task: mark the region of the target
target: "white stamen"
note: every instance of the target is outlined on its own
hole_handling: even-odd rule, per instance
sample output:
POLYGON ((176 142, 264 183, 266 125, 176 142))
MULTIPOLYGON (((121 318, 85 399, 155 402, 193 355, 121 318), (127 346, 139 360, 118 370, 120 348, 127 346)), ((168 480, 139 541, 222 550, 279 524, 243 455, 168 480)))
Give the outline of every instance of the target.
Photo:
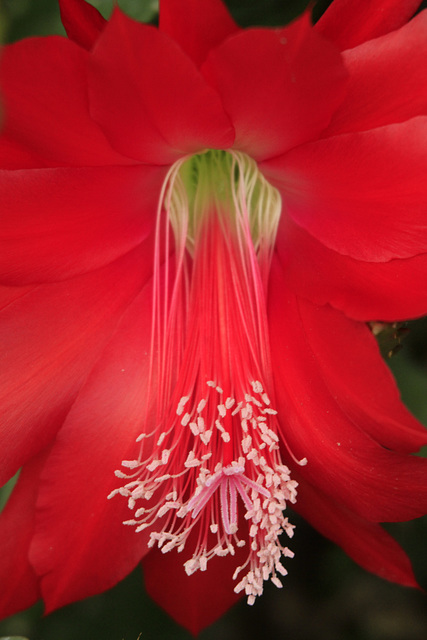
POLYGON ((251 384, 254 393, 261 393, 263 392, 263 388, 262 384, 258 381, 253 381, 251 384))
POLYGON ((220 404, 217 406, 219 414, 222 418, 226 416, 226 408, 224 404, 220 404))
POLYGON ((201 413, 201 412, 205 407, 207 403, 207 400, 205 399, 201 399, 197 407, 197 413, 201 413))
POLYGON ((181 421, 181 425, 183 426, 187 426, 191 419, 191 415, 189 413, 185 413, 181 421))
POLYGON ((181 415, 183 412, 185 404, 188 402, 189 398, 189 396, 183 396, 180 400, 178 405, 177 408, 176 413, 177 415, 181 415))
POLYGON ((121 464, 122 464, 122 466, 130 469, 134 469, 142 464, 139 461, 135 460, 123 460, 121 464))

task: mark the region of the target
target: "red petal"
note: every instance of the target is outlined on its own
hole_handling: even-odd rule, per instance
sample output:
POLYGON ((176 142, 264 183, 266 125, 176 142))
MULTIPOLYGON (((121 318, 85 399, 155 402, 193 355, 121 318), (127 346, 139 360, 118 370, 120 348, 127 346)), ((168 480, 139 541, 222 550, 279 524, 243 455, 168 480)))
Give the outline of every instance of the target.
POLYGON ((286 273, 287 282, 297 294, 304 296, 321 305, 329 303, 352 317, 363 321, 374 320, 394 321, 417 317, 427 313, 427 300, 419 293, 427 290, 427 253, 413 258, 379 263, 358 261, 328 249, 289 219, 283 216, 280 225, 276 246, 283 267, 286 273))
POLYGON ((382 35, 399 28, 409 20, 421 3, 421 0, 358 0, 356 4, 353 0, 334 0, 325 13, 318 22, 315 27, 324 35, 342 49, 346 49, 357 46, 365 41, 382 35))
POLYGON ((28 551, 33 533, 35 506, 40 472, 46 459, 47 454, 44 452, 26 465, 21 471, 19 478, 6 506, 0 516, 0 543, 2 551, 0 565, 0 580, 3 586, 0 592, 0 619, 27 608, 35 603, 41 596, 38 584, 38 578, 29 562, 28 551))
POLYGON ((147 543, 148 533, 135 534, 135 527, 122 525, 123 521, 133 517, 125 498, 118 496, 108 499, 109 492, 126 482, 115 477, 114 471, 121 468, 121 460, 137 458, 139 446, 135 441, 142 428, 147 399, 147 385, 149 361, 152 290, 148 285, 127 310, 96 366, 88 378, 58 435, 42 476, 37 507, 36 531, 30 552, 31 561, 42 580, 42 591, 48 612, 67 603, 104 591, 126 576, 148 551, 147 543))
POLYGON ((181 47, 193 60, 199 67, 206 58, 208 52, 226 38, 239 30, 224 4, 219 0, 206 0, 202 3, 198 0, 162 0, 160 5, 159 28, 177 42, 181 47))
POLYGON ((129 162, 112 149, 99 127, 89 116, 86 73, 88 54, 71 42, 59 37, 28 39, 6 47, 2 53, 0 75, 5 113, 5 120, 0 141, 0 167, 5 168, 22 168, 26 166, 91 165, 122 164, 129 162), (37 161, 11 157, 7 141, 11 141, 27 155, 34 156, 37 161))
POLYGON ((90 50, 104 28, 106 21, 95 7, 83 0, 59 0, 61 19, 64 27, 70 39, 75 41, 79 45, 84 48, 90 50))
POLYGON ((193 153, 209 148, 229 147, 233 143, 234 133, 217 94, 209 87, 187 55, 166 35, 152 27, 134 22, 116 8, 91 57, 90 78, 89 82, 91 111, 93 118, 100 123, 113 146, 123 154, 151 164, 167 164, 188 153, 193 153))
POLYGON ((0 288, 6 305, 0 314, 1 330, 0 431, 0 447, 2 458, 0 484, 4 483, 28 460, 52 440, 66 416, 80 388, 127 305, 151 273, 151 262, 144 256, 144 250, 150 255, 149 247, 143 246, 139 250, 108 267, 87 275, 62 283, 15 290, 0 288))
POLYGON ((145 239, 154 225, 157 203, 164 175, 163 168, 145 166, 126 167, 97 167, 41 169, 18 171, 0 171, 0 197, 2 202, 0 240, 0 271, 2 282, 8 284, 25 284, 29 282, 55 281, 101 267, 132 249, 145 239))
POLYGON ((281 189, 285 208, 293 219, 329 248, 357 259, 376 262, 409 257, 427 251, 427 228, 426 217, 427 183, 425 179, 427 168, 427 117, 418 117, 407 122, 364 132, 338 136, 303 145, 278 158, 264 163, 261 167, 269 179, 281 189))
POLYGON ((210 625, 242 597, 233 592, 237 583, 231 579, 236 568, 246 560, 247 552, 242 549, 236 549, 236 556, 214 557, 208 562, 208 566, 205 572, 198 571, 189 577, 185 572, 183 564, 190 556, 186 548, 191 549, 191 540, 195 536, 191 536, 182 554, 175 551, 164 554, 158 549, 153 550, 145 557, 143 562, 145 586, 148 593, 176 622, 189 630, 193 635, 197 635, 201 630, 210 625))
POLYGON ((413 417, 403 404, 395 380, 381 357, 376 341, 368 327, 364 324, 347 318, 344 314, 337 312, 330 307, 318 307, 307 301, 300 299, 298 305, 302 327, 310 341, 310 346, 329 391, 335 398, 338 405, 352 422, 362 425, 364 431, 386 448, 407 453, 417 451, 427 443, 427 429, 413 417))
MULTIPOLYGON (((0 167, 3 169, 20 169, 40 167, 46 167, 50 164, 46 159, 41 156, 33 149, 29 149, 26 144, 17 141, 13 132, 2 130, 0 137, 0 167)), ((6 124, 4 128, 9 127, 6 124)))
POLYGON ((343 53, 343 57, 349 73, 349 82, 345 98, 334 115, 331 124, 322 135, 327 137, 341 133, 370 129, 385 125, 404 121, 418 115, 427 114, 427 84, 425 80, 425 70, 427 66, 427 12, 423 12, 404 27, 399 30, 343 53))
MULTIPOLYGON (((332 502, 324 495, 303 480, 298 489, 297 503, 293 508, 299 513, 321 533, 338 545, 356 562, 365 569, 383 578, 405 586, 418 587, 409 559, 397 542, 380 526, 359 518, 352 512, 332 502)), ((297 471, 292 477, 298 478, 297 471)))
MULTIPOLYGON (((427 512, 427 460, 385 449, 368 435, 373 431, 371 422, 378 408, 369 411, 366 431, 363 418, 356 424, 340 405, 341 401, 346 408, 352 405, 351 399, 341 399, 340 395, 346 387, 350 388, 353 381, 351 363, 347 363, 347 380, 338 386, 334 386, 334 379, 327 379, 328 363, 322 365, 321 356, 316 351, 309 329, 304 326, 300 301, 288 291, 283 272, 275 261, 272 270, 269 285, 271 289, 269 309, 272 360, 276 391, 276 405, 279 415, 283 438, 298 459, 306 457, 309 463, 300 469, 300 474, 325 494, 362 518, 375 522, 398 521, 419 517, 427 512)), ((315 319, 316 309, 313 305, 311 322, 318 321, 321 330, 326 331, 323 309, 315 319)), ((341 327, 342 334, 337 341, 332 331, 328 336, 336 350, 346 338, 345 328, 341 327)), ((362 397, 360 414, 363 415, 366 399, 362 397)), ((380 404, 382 416, 388 408, 380 404)), ((388 422, 393 424, 393 416, 389 416, 388 422)), ((355 418, 357 413, 353 406, 352 413, 355 418)), ((348 332, 347 339, 351 339, 352 333, 348 332)), ((345 376, 345 364, 341 373, 345 376)))
POLYGON ((202 71, 221 96, 225 109, 230 116, 236 131, 235 147, 247 153, 258 160, 277 155, 296 145, 316 137, 329 122, 333 112, 342 98, 345 84, 346 74, 341 58, 336 49, 317 35, 311 26, 309 14, 307 14, 283 30, 256 29, 246 30, 228 39, 209 55, 207 62, 202 66, 202 71))

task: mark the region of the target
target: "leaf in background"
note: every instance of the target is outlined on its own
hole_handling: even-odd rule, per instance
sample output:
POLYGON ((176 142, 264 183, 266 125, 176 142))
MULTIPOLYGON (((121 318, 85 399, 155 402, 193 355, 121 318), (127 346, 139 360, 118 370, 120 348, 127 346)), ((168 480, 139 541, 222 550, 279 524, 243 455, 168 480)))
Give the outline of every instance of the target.
MULTIPOLYGON (((142 22, 150 22, 158 15, 158 0, 144 0, 144 3, 139 0, 118 0, 118 4, 125 13, 133 18, 142 22)), ((89 0, 89 2, 99 10, 104 17, 108 17, 111 13, 113 4, 112 0, 89 0)))
POLYGON ((399 352, 402 347, 402 340, 409 332, 408 323, 404 322, 385 323, 379 322, 371 322, 370 324, 372 332, 376 338, 382 354, 384 358, 389 358, 399 352))

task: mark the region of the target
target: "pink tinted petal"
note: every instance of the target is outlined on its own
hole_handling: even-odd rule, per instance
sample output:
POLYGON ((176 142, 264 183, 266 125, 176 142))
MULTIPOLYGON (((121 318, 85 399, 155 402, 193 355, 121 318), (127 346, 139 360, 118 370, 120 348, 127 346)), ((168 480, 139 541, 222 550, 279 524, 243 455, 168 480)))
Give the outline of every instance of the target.
POLYGON ((230 116, 236 131, 235 147, 259 160, 280 154, 290 148, 315 137, 328 125, 333 112, 342 98, 346 79, 346 73, 338 51, 315 32, 311 26, 309 14, 307 13, 289 27, 281 30, 257 29, 246 30, 228 39, 210 54, 202 69, 203 73, 221 96, 225 109, 230 116))
MULTIPOLYGON (((418 587, 409 559, 397 542, 380 526, 358 517, 350 511, 333 502, 316 489, 303 480, 299 487, 297 503, 293 508, 299 513, 321 533, 338 545, 357 563, 367 570, 383 578, 405 586, 418 587)), ((296 480, 299 474, 293 471, 293 476, 296 480)))
POLYGON ((38 487, 39 476, 46 459, 47 453, 43 452, 32 460, 21 470, 19 478, 6 506, 0 516, 0 543, 2 551, 0 562, 0 580, 3 587, 0 591, 0 615, 2 619, 34 604, 41 596, 38 584, 38 578, 29 562, 28 551, 33 533, 35 509, 38 487))
POLYGON ((427 220, 426 213, 427 191, 427 117, 418 117, 407 122, 364 132, 338 136, 303 145, 278 158, 265 162, 261 167, 269 179, 281 189, 285 209, 296 222, 329 248, 357 259, 375 262, 382 262, 396 258, 406 258, 427 251, 427 220))
POLYGON ((208 52, 226 38, 239 30, 225 6, 221 0, 204 0, 202 4, 199 0, 161 0, 160 5, 159 28, 177 42, 181 47, 193 60, 199 67, 207 56, 208 52))
POLYGON ((217 94, 209 87, 187 55, 166 35, 151 26, 140 24, 126 17, 119 9, 115 9, 112 17, 97 44, 91 57, 89 82, 91 111, 93 118, 101 125, 114 148, 125 155, 148 163, 167 164, 186 154, 209 148, 229 147, 233 143, 234 133, 217 94))
POLYGON ((235 603, 242 597, 233 592, 237 582, 232 580, 232 576, 237 566, 245 562, 247 555, 245 548, 236 548, 235 556, 213 557, 208 563, 207 570, 203 572, 197 571, 189 577, 186 573, 183 564, 192 557, 192 546, 196 544, 199 530, 191 534, 184 550, 180 554, 175 551, 164 554, 159 549, 153 549, 143 560, 144 579, 147 592, 176 622, 186 628, 195 636, 222 615, 235 603))
POLYGON ((114 260, 142 242, 150 232, 154 224, 158 199, 164 175, 162 168, 146 166, 126 167, 93 167, 0 171, 0 197, 2 204, 0 215, 0 280, 7 284, 25 284, 31 282, 56 281, 98 268, 114 260))
POLYGON ((316 29, 342 49, 350 48, 399 28, 409 20, 421 3, 421 0, 357 0, 334 0, 316 25, 316 29))
POLYGON ((398 389, 394 379, 380 354, 376 341, 367 325, 350 319, 330 307, 320 307, 300 298, 298 305, 302 328, 310 338, 310 346, 329 391, 346 415, 381 445, 392 450, 410 453, 418 450, 427 443, 427 429, 412 416, 401 401, 398 389))
POLYGON ((404 121, 418 115, 427 114, 427 84, 425 80, 425 71, 427 67, 427 12, 423 12, 407 25, 398 30, 343 53, 343 57, 349 73, 349 82, 345 98, 334 115, 331 124, 322 135, 327 137, 341 133, 370 129, 385 125, 404 121))
POLYGON ((140 249, 103 269, 62 283, 15 290, 0 288, 4 307, 0 314, 0 340, 2 347, 0 355, 0 448, 3 457, 0 472, 0 484, 6 482, 23 464, 51 441, 63 422, 79 390, 124 310, 151 273, 151 264, 145 255, 150 255, 149 246, 143 245, 140 249))
POLYGON ((30 552, 31 561, 42 580, 42 591, 48 612, 65 604, 100 592, 111 587, 128 574, 148 551, 148 532, 135 533, 135 527, 121 524, 134 516, 128 508, 126 499, 117 495, 108 500, 108 495, 127 481, 115 477, 115 470, 120 469, 122 459, 131 460, 138 456, 139 446, 135 441, 142 429, 147 400, 147 382, 149 361, 152 289, 147 285, 125 313, 114 334, 80 392, 56 440, 42 476, 37 507, 36 530, 30 552))
POLYGON ((62 23, 70 39, 75 41, 79 45, 84 48, 90 50, 106 24, 105 20, 96 8, 84 0, 59 0, 62 23))
POLYGON ((73 43, 61 37, 28 39, 6 47, 1 54, 0 77, 5 116, 0 144, 0 168, 20 168, 31 165, 27 161, 20 165, 20 159, 9 156, 8 141, 24 149, 25 153, 35 156, 32 166, 91 165, 120 164, 129 162, 112 149, 99 127, 89 116, 86 71, 88 54, 73 43))
MULTIPOLYGON (((388 450, 379 445, 371 436, 373 429, 369 424, 375 415, 375 410, 369 418, 367 430, 363 420, 356 423, 340 406, 340 395, 347 384, 335 388, 332 380, 325 380, 325 373, 308 330, 304 326, 298 300, 288 289, 280 266, 275 262, 272 269, 270 280, 269 322, 276 393, 276 404, 283 437, 297 459, 307 458, 308 464, 300 470, 301 475, 333 500, 342 504, 362 518, 375 522, 407 520, 425 514, 427 509, 427 460, 417 457, 388 450)), ((347 372, 348 387, 353 380, 350 365, 347 372)), ((335 345, 334 336, 331 332, 328 337, 335 345)), ((344 400, 342 404, 351 406, 351 401, 344 400)))
POLYGON ((280 225, 276 246, 289 285, 296 293, 322 305, 328 303, 352 317, 362 321, 375 320, 394 321, 417 317, 427 313, 427 272, 427 253, 412 258, 378 263, 360 261, 340 254, 327 248, 300 227, 284 216, 280 225))

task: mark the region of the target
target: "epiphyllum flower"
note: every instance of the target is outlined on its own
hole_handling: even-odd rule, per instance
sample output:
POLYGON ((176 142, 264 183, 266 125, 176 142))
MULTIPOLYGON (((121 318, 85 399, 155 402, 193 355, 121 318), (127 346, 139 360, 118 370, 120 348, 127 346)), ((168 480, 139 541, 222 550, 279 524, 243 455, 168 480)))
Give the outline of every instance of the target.
POLYGON ((6 120, 0 144, 2 217, 1 242, 2 417, 0 431, 3 481, 22 471, 0 520, 1 574, 8 587, 0 599, 3 617, 44 598, 47 611, 111 587, 143 560, 147 590, 178 621, 194 631, 210 623, 245 591, 251 603, 267 578, 278 584, 286 569, 282 557, 293 555, 281 533, 293 536, 286 509, 288 503, 366 569, 401 584, 416 586, 408 558, 378 523, 414 518, 427 512, 427 461, 410 455, 427 442, 426 431, 404 408, 367 323, 415 317, 427 312, 427 183, 427 89, 425 81, 427 14, 410 19, 420 1, 384 0, 335 1, 314 28, 307 14, 285 29, 238 29, 219 0, 161 0, 159 29, 135 23, 116 9, 108 23, 84 0, 61 0, 62 17, 70 38, 29 39, 6 48, 0 69, 6 120))

